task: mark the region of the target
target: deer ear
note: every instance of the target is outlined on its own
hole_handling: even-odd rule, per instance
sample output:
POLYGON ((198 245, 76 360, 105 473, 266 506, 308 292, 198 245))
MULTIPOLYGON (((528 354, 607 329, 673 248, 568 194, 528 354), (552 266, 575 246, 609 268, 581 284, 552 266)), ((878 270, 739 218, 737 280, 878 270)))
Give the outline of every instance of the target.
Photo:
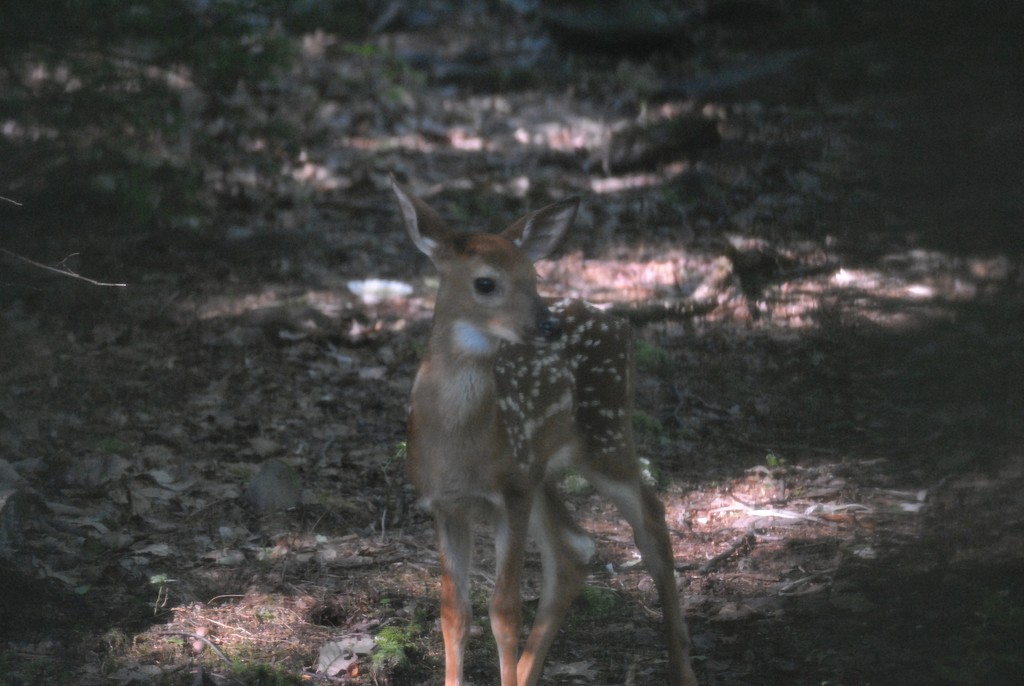
POLYGON ((581 200, 577 196, 549 205, 519 219, 506 229, 502 235, 511 241, 525 253, 531 261, 535 262, 549 255, 556 250, 574 221, 581 200))
POLYGON ((433 259, 437 249, 451 239, 452 231, 448 228, 435 210, 421 200, 415 197, 396 181, 392 174, 391 182, 404 223, 406 229, 413 242, 422 252, 433 259))

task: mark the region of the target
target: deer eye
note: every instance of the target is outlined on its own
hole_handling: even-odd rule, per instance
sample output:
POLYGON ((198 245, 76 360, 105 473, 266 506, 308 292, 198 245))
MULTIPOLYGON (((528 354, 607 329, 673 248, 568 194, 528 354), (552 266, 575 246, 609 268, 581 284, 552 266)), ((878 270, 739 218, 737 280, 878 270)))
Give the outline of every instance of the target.
POLYGON ((487 295, 492 293, 496 290, 497 285, 494 279, 486 277, 475 278, 473 285, 474 289, 478 294, 487 295))

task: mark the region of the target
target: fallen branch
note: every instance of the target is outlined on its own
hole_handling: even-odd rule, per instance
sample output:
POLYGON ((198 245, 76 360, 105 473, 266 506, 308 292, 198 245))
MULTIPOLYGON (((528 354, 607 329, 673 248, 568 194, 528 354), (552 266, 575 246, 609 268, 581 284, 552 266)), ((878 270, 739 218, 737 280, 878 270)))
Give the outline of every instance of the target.
POLYGON ((56 273, 65 276, 81 280, 96 286, 107 287, 126 287, 127 283, 113 283, 101 282, 81 275, 66 267, 55 267, 43 264, 30 259, 6 249, 0 247, 0 253, 40 269, 56 273))
POLYGON ((816 572, 787 583, 779 587, 776 592, 780 595, 792 595, 796 594, 798 588, 805 585, 822 578, 828 578, 838 570, 838 568, 833 568, 816 572))
POLYGON ((638 307, 634 306, 615 306, 608 309, 611 314, 628 320, 631 324, 638 326, 665 321, 671 321, 695 318, 705 315, 717 308, 717 303, 707 302, 683 301, 679 302, 668 302, 651 304, 638 307))
POLYGON ((709 513, 714 514, 729 512, 742 512, 747 515, 752 517, 775 518, 793 520, 799 520, 817 523, 823 523, 822 519, 812 515, 786 510, 782 510, 766 508, 757 508, 741 504, 726 506, 710 510, 709 513))
POLYGON ((742 548, 750 549, 756 542, 756 538, 752 530, 748 530, 747 533, 737 539, 725 550, 714 556, 708 560, 698 568, 698 572, 702 575, 706 575, 725 560, 742 548))

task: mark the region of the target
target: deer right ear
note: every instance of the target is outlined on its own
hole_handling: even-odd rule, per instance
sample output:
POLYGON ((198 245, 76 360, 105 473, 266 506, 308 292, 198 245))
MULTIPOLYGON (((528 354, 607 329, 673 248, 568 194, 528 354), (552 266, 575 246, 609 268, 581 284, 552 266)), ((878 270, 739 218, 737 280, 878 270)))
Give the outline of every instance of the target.
POLYGON ((435 210, 421 200, 415 197, 399 184, 392 174, 391 182, 407 232, 419 250, 433 259, 438 247, 449 240, 452 232, 447 227, 435 210))

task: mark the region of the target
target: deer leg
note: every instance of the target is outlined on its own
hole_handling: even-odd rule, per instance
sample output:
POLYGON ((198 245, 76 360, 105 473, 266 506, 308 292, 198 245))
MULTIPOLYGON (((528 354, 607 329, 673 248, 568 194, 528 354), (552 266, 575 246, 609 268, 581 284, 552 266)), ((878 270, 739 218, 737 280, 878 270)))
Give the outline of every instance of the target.
POLYGON ((527 536, 531 498, 528 492, 509 489, 504 498, 504 507, 498 508, 495 523, 495 539, 496 569, 495 586, 490 605, 490 616, 492 632, 497 646, 500 668, 501 686, 517 686, 516 668, 518 657, 518 642, 521 623, 521 580, 527 536))
POLYGON ((588 479, 601 494, 611 500, 633 529, 634 539, 649 573, 654 581, 662 605, 663 627, 667 644, 669 661, 667 682, 672 686, 698 686, 690 661, 690 640, 681 610, 675 576, 672 549, 665 517, 664 507, 654 491, 639 479, 622 482, 588 474, 588 479))
POLYGON ((434 513, 442 577, 441 582, 441 622, 445 651, 445 686, 463 686, 463 664, 465 649, 468 640, 471 620, 470 581, 469 577, 472 553, 472 529, 468 513, 463 511, 434 513))
POLYGON ((532 532, 541 554, 543 577, 540 599, 536 618, 518 663, 518 686, 534 686, 539 679, 546 655, 572 602, 579 592, 586 574, 586 566, 594 552, 594 543, 575 523, 565 509, 553 484, 547 484, 534 502, 530 523, 532 532))

